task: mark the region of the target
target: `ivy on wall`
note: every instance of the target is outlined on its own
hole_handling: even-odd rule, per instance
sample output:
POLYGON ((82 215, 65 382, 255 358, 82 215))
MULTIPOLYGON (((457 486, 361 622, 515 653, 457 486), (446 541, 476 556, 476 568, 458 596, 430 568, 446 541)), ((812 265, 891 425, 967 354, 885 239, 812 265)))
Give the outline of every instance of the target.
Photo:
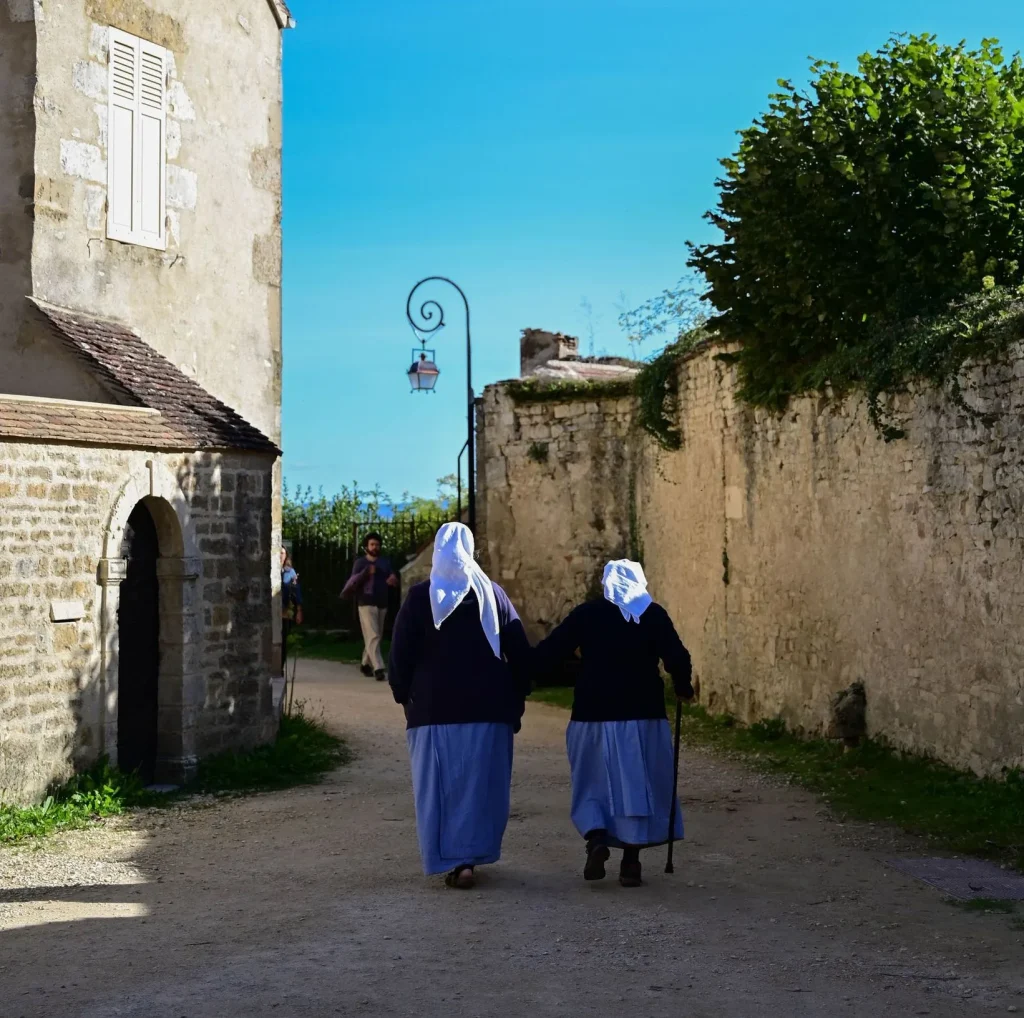
POLYGON ((678 388, 680 364, 683 358, 707 343, 711 337, 703 326, 681 334, 677 340, 644 365, 634 380, 633 387, 637 402, 637 422, 666 451, 677 451, 682 445, 682 435, 679 429, 679 399, 678 388))
POLYGON ((605 381, 586 381, 582 380, 560 381, 546 381, 542 379, 521 379, 504 383, 504 389, 516 405, 556 402, 590 401, 609 398, 622 398, 631 395, 633 391, 633 383, 631 379, 617 379, 605 381))

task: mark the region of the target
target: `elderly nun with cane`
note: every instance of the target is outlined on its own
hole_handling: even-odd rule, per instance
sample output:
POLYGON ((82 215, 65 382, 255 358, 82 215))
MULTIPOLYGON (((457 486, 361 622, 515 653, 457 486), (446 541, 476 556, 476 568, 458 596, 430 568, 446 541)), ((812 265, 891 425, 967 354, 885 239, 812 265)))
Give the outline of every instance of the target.
POLYGON ((582 661, 566 736, 572 783, 571 821, 586 841, 585 880, 603 880, 611 847, 623 850, 619 881, 625 887, 641 886, 640 849, 669 843, 669 860, 665 872, 672 872, 671 843, 683 835, 683 822, 676 791, 678 769, 679 701, 692 701, 691 660, 666 610, 652 600, 641 565, 627 560, 608 562, 603 574, 603 596, 576 607, 535 651, 537 673, 548 673, 578 650, 582 661), (665 688, 658 664, 662 662, 671 677, 677 698, 675 752, 665 709, 665 688))
POLYGON ((445 873, 447 886, 465 889, 473 887, 475 867, 498 861, 509 815, 514 733, 520 730, 527 692, 523 669, 531 654, 525 631, 509 598, 475 563, 473 534, 461 523, 448 523, 436 535, 430 580, 411 587, 394 625, 388 676, 395 700, 405 708, 420 854, 426 875, 445 873))

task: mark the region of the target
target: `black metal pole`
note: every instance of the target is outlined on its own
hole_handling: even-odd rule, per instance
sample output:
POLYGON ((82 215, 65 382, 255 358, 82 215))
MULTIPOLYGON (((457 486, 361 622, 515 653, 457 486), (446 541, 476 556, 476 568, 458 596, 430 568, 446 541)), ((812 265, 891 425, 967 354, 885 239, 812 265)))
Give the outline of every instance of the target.
POLYGON ((468 441, 462 447, 457 458, 457 511, 459 523, 462 517, 462 456, 468 446, 468 441))
POLYGON ((475 400, 472 382, 472 358, 470 308, 465 292, 450 278, 439 276, 430 276, 420 280, 411 290, 407 299, 407 317, 414 330, 420 333, 433 333, 445 325, 443 308, 436 300, 427 300, 419 307, 419 319, 424 324, 418 324, 413 315, 412 305, 415 293, 422 285, 432 282, 446 283, 454 288, 462 299, 465 310, 466 333, 467 393, 468 402, 467 417, 467 440, 466 447, 468 452, 467 469, 468 526, 472 532, 476 533, 475 450, 475 400), (438 321, 432 325, 436 310, 438 321))

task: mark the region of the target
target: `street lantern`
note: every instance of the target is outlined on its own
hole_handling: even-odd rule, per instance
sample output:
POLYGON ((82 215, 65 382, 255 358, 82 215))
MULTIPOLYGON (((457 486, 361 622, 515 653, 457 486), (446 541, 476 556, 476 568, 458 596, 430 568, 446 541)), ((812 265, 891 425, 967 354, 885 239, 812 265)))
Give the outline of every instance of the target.
POLYGON ((428 351, 425 347, 419 351, 413 351, 413 363, 407 372, 412 392, 429 392, 433 391, 440 372, 434 360, 434 351, 428 351))
POLYGON ((445 326, 443 309, 436 299, 427 299, 418 307, 418 312, 414 312, 414 299, 418 289, 427 284, 444 284, 454 289, 461 299, 465 310, 466 346, 467 441, 465 447, 467 455, 468 517, 469 529, 475 533, 476 527, 475 456, 475 400, 472 384, 472 354, 469 304, 465 294, 457 284, 447 277, 431 276, 420 280, 408 294, 406 309, 407 320, 424 348, 414 354, 414 360, 408 374, 413 391, 433 391, 440 371, 433 359, 433 351, 426 350, 424 336, 437 332, 445 326))

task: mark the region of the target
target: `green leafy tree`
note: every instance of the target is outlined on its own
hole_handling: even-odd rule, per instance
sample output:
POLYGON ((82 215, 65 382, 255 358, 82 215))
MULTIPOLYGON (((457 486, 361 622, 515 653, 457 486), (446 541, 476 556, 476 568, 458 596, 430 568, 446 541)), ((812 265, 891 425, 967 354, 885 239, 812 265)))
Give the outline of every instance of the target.
POLYGON ((282 508, 283 532, 286 539, 303 537, 343 543, 351 539, 353 524, 367 525, 391 519, 417 522, 417 530, 439 526, 453 517, 455 510, 455 476, 438 479, 438 491, 434 498, 417 497, 406 492, 400 500, 392 500, 378 485, 371 489, 363 489, 354 481, 351 486, 342 484, 340 491, 329 497, 321 489, 314 493, 311 487, 293 489, 285 483, 283 487, 282 508))
POLYGON ((689 265, 704 274, 710 287, 707 297, 717 312, 709 324, 722 335, 744 343, 738 358, 744 397, 757 404, 781 406, 793 394, 822 386, 838 363, 858 364, 848 353, 871 346, 875 359, 900 340, 905 323, 916 316, 936 314, 963 296, 993 289, 1010 292, 1021 283, 1024 250, 1024 67, 1019 56, 1007 62, 996 40, 984 40, 978 50, 939 44, 932 35, 893 38, 878 53, 860 56, 856 74, 824 61, 813 62, 810 91, 801 91, 783 80, 768 112, 742 133, 738 153, 722 162, 718 208, 707 216, 723 232, 722 242, 692 247, 689 265))
POLYGON ((342 485, 339 492, 328 498, 321 489, 314 493, 311 487, 290 489, 286 481, 283 485, 282 506, 283 533, 286 539, 315 536, 327 540, 346 541, 351 533, 353 523, 373 522, 380 519, 389 499, 378 486, 368 490, 360 489, 356 481, 350 486, 342 485))

